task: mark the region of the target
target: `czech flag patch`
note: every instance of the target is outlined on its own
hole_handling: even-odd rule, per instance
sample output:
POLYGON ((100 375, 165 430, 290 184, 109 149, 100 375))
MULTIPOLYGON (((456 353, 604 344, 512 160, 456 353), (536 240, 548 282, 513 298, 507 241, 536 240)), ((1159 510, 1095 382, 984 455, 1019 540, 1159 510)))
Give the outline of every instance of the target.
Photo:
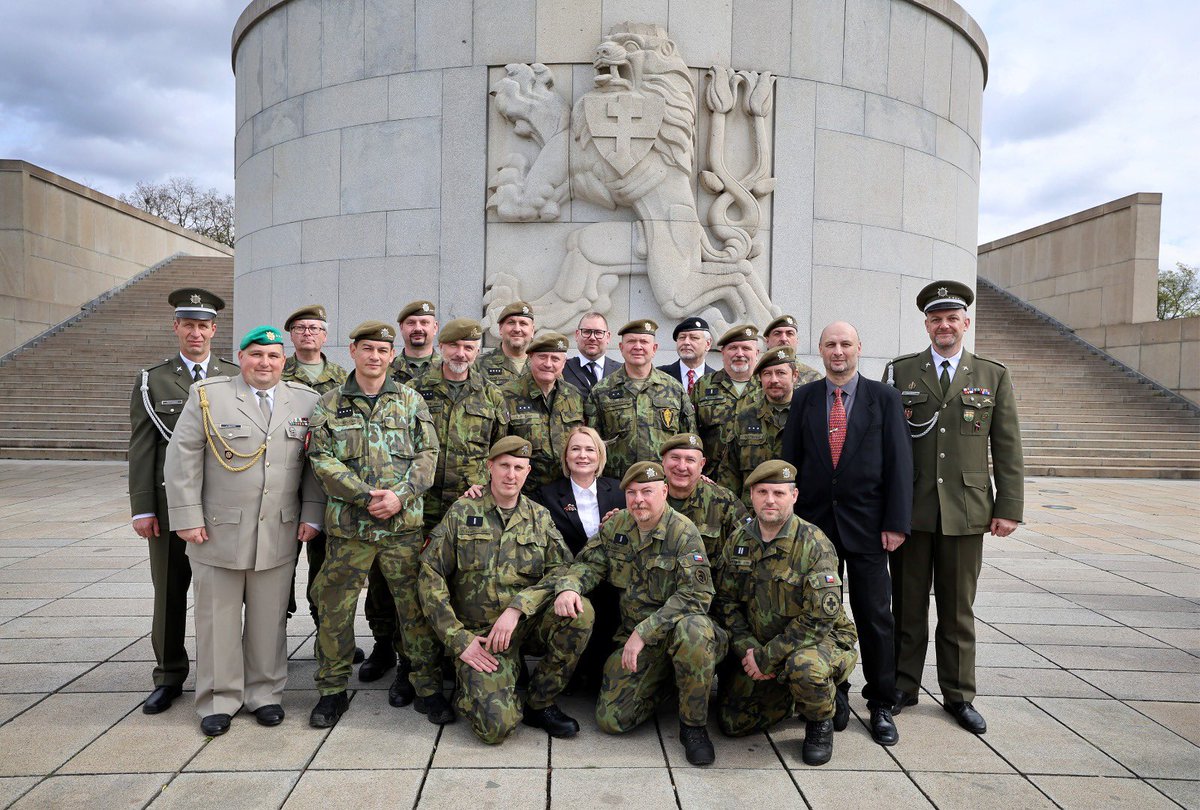
POLYGON ((832 584, 836 583, 836 577, 831 574, 827 574, 823 576, 826 584, 832 584))
POLYGON ((704 558, 703 555, 697 553, 692 555, 695 562, 704 562, 704 558))

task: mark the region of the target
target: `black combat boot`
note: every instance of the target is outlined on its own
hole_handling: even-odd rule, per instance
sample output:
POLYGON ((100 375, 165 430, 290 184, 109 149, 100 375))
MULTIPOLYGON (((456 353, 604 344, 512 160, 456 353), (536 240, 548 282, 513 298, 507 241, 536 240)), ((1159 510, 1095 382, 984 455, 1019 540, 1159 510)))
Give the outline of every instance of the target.
POLYGON ((522 723, 528 726, 544 729, 551 737, 562 738, 574 737, 580 729, 579 723, 565 713, 554 703, 542 709, 533 709, 527 706, 524 708, 522 723))
POLYGON ((412 666, 406 658, 402 658, 398 661, 396 676, 388 692, 388 700, 390 705, 397 708, 406 706, 412 703, 415 697, 415 690, 410 680, 409 675, 412 666))
POLYGON ((335 725, 348 708, 349 701, 345 691, 334 694, 321 696, 319 701, 310 714, 310 726, 317 728, 329 728, 335 725))
POLYGON ((699 766, 710 765, 715 761, 715 750, 704 726, 691 726, 680 721, 680 740, 685 750, 686 759, 690 764, 699 766))
POLYGON ((820 721, 807 721, 805 727, 805 736, 802 748, 802 758, 806 765, 819 766, 829 762, 832 756, 834 725, 832 719, 820 721))
POLYGON ((456 718, 454 710, 441 692, 436 692, 431 696, 417 696, 414 701, 413 706, 416 711, 426 715, 428 720, 432 723, 442 725, 454 722, 456 718))
POLYGON ((396 666, 396 654, 390 641, 386 642, 377 641, 370 655, 364 660, 359 669, 358 676, 361 682, 372 682, 380 679, 390 670, 396 666))

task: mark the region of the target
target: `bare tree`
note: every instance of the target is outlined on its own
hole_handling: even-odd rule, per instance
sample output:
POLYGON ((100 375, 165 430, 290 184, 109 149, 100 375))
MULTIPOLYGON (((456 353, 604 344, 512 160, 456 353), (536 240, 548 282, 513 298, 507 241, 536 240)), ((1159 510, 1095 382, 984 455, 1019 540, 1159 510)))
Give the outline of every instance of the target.
POLYGON ((1158 278, 1157 301, 1157 314, 1159 319, 1173 319, 1200 315, 1200 280, 1197 267, 1178 262, 1175 270, 1160 270, 1158 278))
POLYGON ((213 240, 233 247, 234 241, 234 198, 228 194, 222 195, 214 188, 202 191, 193 178, 176 176, 162 183, 137 182, 133 192, 119 197, 120 201, 167 220, 213 240))

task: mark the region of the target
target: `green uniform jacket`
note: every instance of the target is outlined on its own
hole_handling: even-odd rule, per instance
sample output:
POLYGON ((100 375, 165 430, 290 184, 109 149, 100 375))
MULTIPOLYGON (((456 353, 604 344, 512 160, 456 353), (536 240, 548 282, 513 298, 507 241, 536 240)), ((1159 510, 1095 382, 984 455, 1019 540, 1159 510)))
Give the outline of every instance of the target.
POLYGON ((390 366, 393 380, 400 384, 405 384, 425 373, 435 363, 440 362, 440 358, 436 352, 421 358, 410 358, 401 350, 395 356, 390 366))
POLYGON ((1021 521, 1023 516, 1024 461, 1013 386, 1005 366, 964 351, 947 393, 943 396, 930 348, 918 353, 899 357, 889 363, 883 380, 899 389, 913 441, 914 479, 913 531, 934 532, 940 515, 943 535, 975 535, 985 533, 993 517, 1021 521), (988 466, 989 447, 995 482, 994 495, 988 466))
POLYGON ((693 388, 691 399, 696 412, 697 431, 703 441, 706 460, 705 473, 709 478, 730 489, 736 489, 737 483, 728 469, 727 448, 731 439, 735 410, 740 401, 753 397, 762 389, 756 376, 749 379, 740 397, 732 380, 726 371, 722 369, 700 378, 693 388))
POLYGON ((745 397, 739 402, 735 411, 729 445, 726 453, 728 474, 736 481, 736 488, 732 489, 748 504, 749 495, 744 486, 744 479, 750 475, 759 464, 770 460, 782 458, 782 434, 787 422, 791 403, 774 404, 769 401, 761 389, 752 397, 745 397))
POLYGON ((437 635, 456 659, 467 648, 473 636, 485 633, 507 607, 515 608, 528 618, 534 615, 555 596, 554 585, 571 556, 548 511, 522 495, 506 525, 489 489, 483 495, 479 500, 459 499, 434 530, 422 557, 418 588, 423 609, 437 635))
POLYGON ((526 358, 525 363, 519 366, 515 361, 507 356, 501 348, 497 348, 487 354, 479 357, 475 362, 475 366, 488 381, 498 386, 502 386, 520 376, 528 368, 528 358, 526 358))
POLYGON ((584 425, 583 399, 577 388, 559 378, 556 382, 548 401, 527 371, 501 388, 510 419, 508 433, 528 440, 532 446, 531 470, 524 487, 524 494, 531 496, 544 485, 562 477, 562 455, 566 445, 566 437, 573 428, 584 425))
POLYGON ((588 543, 556 586, 557 594, 569 589, 585 595, 602 581, 607 581, 620 592, 621 627, 615 640, 626 640, 635 629, 647 644, 657 643, 666 637, 680 618, 689 615, 705 615, 714 596, 710 568, 700 535, 692 522, 668 506, 658 525, 643 537, 629 510, 622 510, 603 523, 599 531, 588 543))
POLYGON ((794 388, 798 388, 803 385, 824 378, 824 373, 807 365, 799 360, 794 360, 794 366, 797 372, 797 377, 794 388))
POLYGON ((773 673, 794 650, 813 647, 830 636, 841 649, 853 649, 857 639, 856 628, 844 612, 838 558, 832 542, 815 526, 793 515, 771 542, 763 542, 757 519, 748 519, 728 541, 716 565, 716 592, 712 614, 730 633, 730 650, 741 660, 749 649, 755 649, 755 662, 764 674, 773 673))
MULTIPOLYGON (((147 399, 155 416, 169 432, 173 430, 187 400, 193 376, 184 366, 180 356, 176 354, 138 374, 131 397, 130 410, 131 433, 128 455, 128 482, 132 515, 156 514, 161 532, 169 531, 168 508, 163 473, 168 437, 164 437, 150 416, 145 405, 147 399), (142 389, 144 374, 147 387, 145 400, 142 389)), ((210 355, 207 377, 239 376, 240 370, 236 363, 210 355)))
POLYGON ((630 378, 626 369, 623 367, 594 385, 585 403, 585 417, 587 424, 598 431, 606 443, 607 459, 605 474, 619 479, 636 462, 645 460, 660 461, 659 447, 662 442, 679 433, 695 432, 694 407, 679 382, 660 370, 654 368, 647 380, 635 381, 630 378), (640 394, 637 390, 638 385, 643 386, 640 394))
POLYGON ((669 506, 692 521, 701 535, 706 553, 710 560, 717 560, 727 539, 735 532, 747 516, 747 509, 734 493, 725 487, 700 479, 690 496, 685 499, 668 498, 669 506))
POLYGON ((347 378, 347 372, 339 365, 328 360, 322 352, 321 358, 325 365, 320 375, 315 380, 309 377, 307 370, 303 368, 294 354, 286 360, 282 375, 282 380, 295 382, 308 386, 320 394, 324 394, 333 389, 343 384, 347 378))
POLYGON ((411 390, 387 379, 373 407, 351 372, 343 385, 324 394, 313 413, 308 453, 314 472, 328 496, 324 530, 330 538, 352 538, 369 543, 384 543, 396 535, 418 531, 422 528, 423 495, 430 487, 440 451, 431 416, 422 399, 411 390), (403 507, 392 518, 378 519, 368 513, 371 490, 392 490, 399 498, 403 507))

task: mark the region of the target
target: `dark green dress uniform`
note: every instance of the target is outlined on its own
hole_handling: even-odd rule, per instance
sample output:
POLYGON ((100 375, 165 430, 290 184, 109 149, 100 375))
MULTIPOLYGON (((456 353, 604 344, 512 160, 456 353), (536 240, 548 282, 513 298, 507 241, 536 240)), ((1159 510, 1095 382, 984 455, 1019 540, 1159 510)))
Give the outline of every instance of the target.
POLYGON ((731 490, 735 490, 740 484, 729 468, 728 449, 732 437, 735 411, 739 402, 761 395, 761 387, 757 377, 751 377, 739 395, 732 379, 725 370, 721 369, 698 379, 690 397, 696 412, 697 432, 703 440, 706 463, 704 473, 713 481, 731 490))
POLYGON ((457 675, 456 705, 460 713, 469 719, 476 734, 488 745, 502 742, 523 718, 522 702, 516 693, 517 676, 526 653, 542 656, 530 680, 527 704, 532 710, 549 707, 566 686, 591 633, 594 616, 589 602, 576 618, 558 617, 553 610, 554 584, 571 556, 548 511, 523 495, 512 510, 500 510, 488 489, 479 500, 459 499, 433 531, 422 561, 419 587, 424 614, 455 662, 457 675), (494 653, 500 667, 493 673, 478 672, 459 658, 474 636, 486 636, 502 612, 511 606, 523 613, 506 652, 494 653))
POLYGON ((753 397, 744 397, 739 401, 734 414, 729 444, 726 453, 728 476, 737 483, 733 491, 741 497, 744 503, 749 503, 749 493, 743 482, 759 465, 769 460, 782 458, 782 434, 788 418, 791 402, 775 403, 768 400, 760 387, 753 397))
POLYGON ((747 509, 733 492, 722 486, 701 479, 688 497, 680 499, 668 496, 668 505, 692 521, 701 535, 709 559, 717 560, 726 541, 740 526, 747 516, 747 509))
POLYGON ((587 424, 597 430, 605 441, 607 452, 606 474, 620 479, 634 463, 641 461, 658 461, 660 444, 675 434, 695 431, 694 407, 679 382, 660 370, 654 368, 647 379, 632 380, 624 366, 594 385, 585 403, 585 417, 587 424))
MULTIPOLYGON (((154 602, 151 638, 156 660, 153 676, 155 686, 182 686, 189 672, 189 659, 184 644, 188 591, 191 580, 191 569, 186 553, 186 543, 170 530, 163 469, 168 440, 187 400, 195 372, 185 367, 182 357, 177 354, 139 373, 132 393, 130 408, 131 433, 128 455, 128 481, 132 515, 153 514, 158 520, 160 535, 148 540, 151 576, 154 592, 154 602)), ((240 370, 234 362, 210 355, 206 377, 239 376, 240 370)))
POLYGON ((574 386, 558 378, 549 395, 544 395, 530 374, 526 373, 504 385, 501 390, 509 415, 508 434, 528 440, 532 446, 531 469, 522 493, 531 498, 544 485, 563 477, 562 458, 567 436, 574 427, 584 426, 584 408, 582 396, 574 386))
POLYGON ((951 703, 971 702, 975 695, 975 638, 973 604, 982 561, 983 537, 993 517, 1021 521, 1023 512, 1024 466, 1015 397, 1008 371, 1002 364, 963 351, 955 375, 943 393, 931 348, 894 359, 886 368, 884 380, 899 389, 913 441, 914 485, 912 536, 890 557, 897 650, 897 689, 914 696, 920 687, 928 636, 928 595, 932 584, 935 594, 938 618, 935 641, 939 683, 943 696, 951 703), (989 471, 989 449, 995 489, 989 471))
POLYGON ((837 555, 832 543, 817 527, 792 514, 774 539, 764 543, 757 518, 749 519, 730 537, 716 565, 716 592, 712 613, 730 635, 730 656, 722 670, 718 698, 718 723, 725 734, 738 737, 763 731, 798 711, 807 721, 826 721, 834 716, 836 686, 848 678, 857 661, 855 627, 844 611, 837 555), (747 676, 740 662, 751 648, 759 671, 775 678, 758 682, 747 676))
POLYGON ((402 349, 395 356, 390 366, 392 379, 401 384, 406 384, 425 373, 434 365, 440 362, 440 357, 436 352, 421 358, 408 357, 402 349))
POLYGON ((500 347, 478 358, 474 365, 488 381, 498 386, 502 386, 520 377, 528 367, 528 357, 519 362, 507 356, 500 347))

